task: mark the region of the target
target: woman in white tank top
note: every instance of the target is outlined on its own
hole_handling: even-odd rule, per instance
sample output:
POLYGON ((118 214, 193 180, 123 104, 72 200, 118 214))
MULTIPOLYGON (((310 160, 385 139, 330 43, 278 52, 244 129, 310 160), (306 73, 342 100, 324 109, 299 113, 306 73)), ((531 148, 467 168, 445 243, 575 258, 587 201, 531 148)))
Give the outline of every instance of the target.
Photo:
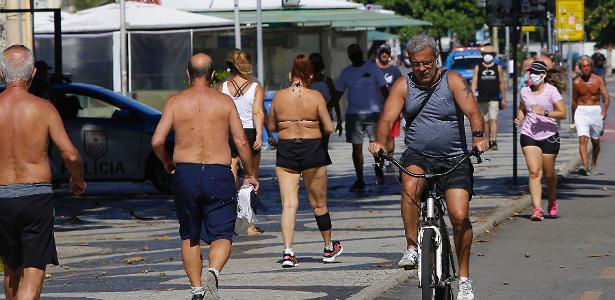
MULTIPOLYGON (((253 79, 251 75, 252 71, 252 66, 250 62, 250 57, 246 52, 239 50, 235 50, 232 54, 231 74, 223 83, 218 85, 218 91, 230 96, 236 105, 248 142, 252 151, 254 162, 254 166, 253 175, 258 179, 260 160, 260 153, 262 145, 262 131, 266 116, 264 104, 264 91, 261 85, 253 79)), ((232 139, 229 139, 229 145, 231 149, 231 168, 239 189, 238 165, 240 158, 234 143, 232 139)), ((248 235, 258 234, 263 231, 252 225, 247 232, 248 235)))

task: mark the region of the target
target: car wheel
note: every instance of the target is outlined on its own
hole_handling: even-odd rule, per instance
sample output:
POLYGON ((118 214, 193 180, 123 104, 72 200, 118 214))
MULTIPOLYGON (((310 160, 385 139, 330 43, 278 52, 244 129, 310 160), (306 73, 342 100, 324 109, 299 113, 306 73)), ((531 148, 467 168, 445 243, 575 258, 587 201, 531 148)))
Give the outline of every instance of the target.
POLYGON ((147 172, 147 176, 151 181, 155 188, 159 190, 162 193, 168 194, 172 193, 172 175, 167 173, 162 164, 155 156, 148 160, 147 172))

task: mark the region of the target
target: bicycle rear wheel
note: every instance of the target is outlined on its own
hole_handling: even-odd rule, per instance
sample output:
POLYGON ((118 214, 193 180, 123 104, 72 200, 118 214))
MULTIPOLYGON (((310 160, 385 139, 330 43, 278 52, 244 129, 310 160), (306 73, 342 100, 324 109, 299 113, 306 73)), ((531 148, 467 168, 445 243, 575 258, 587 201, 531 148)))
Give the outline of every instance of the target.
POLYGON ((434 236, 434 231, 430 228, 426 228, 423 232, 421 247, 421 275, 420 273, 421 278, 422 300, 434 300, 434 273, 435 259, 434 236))

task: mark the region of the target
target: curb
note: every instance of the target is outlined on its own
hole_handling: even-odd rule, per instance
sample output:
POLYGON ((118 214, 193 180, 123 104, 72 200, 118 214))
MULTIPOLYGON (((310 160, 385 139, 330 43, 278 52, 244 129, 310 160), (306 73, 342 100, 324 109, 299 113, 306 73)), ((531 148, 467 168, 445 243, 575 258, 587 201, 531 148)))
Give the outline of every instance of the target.
MULTIPOLYGON (((406 271, 400 269, 390 275, 386 276, 380 282, 370 285, 348 298, 350 300, 370 300, 380 296, 387 291, 394 289, 412 278, 417 277, 417 270, 406 271)), ((479 237, 489 230, 496 226, 519 211, 523 210, 532 205, 531 197, 528 193, 516 202, 510 205, 498 207, 492 215, 482 223, 473 226, 473 234, 475 238, 479 237)), ((580 154, 577 153, 573 158, 563 164, 557 175, 565 177, 569 175, 574 170, 581 160, 580 154)))

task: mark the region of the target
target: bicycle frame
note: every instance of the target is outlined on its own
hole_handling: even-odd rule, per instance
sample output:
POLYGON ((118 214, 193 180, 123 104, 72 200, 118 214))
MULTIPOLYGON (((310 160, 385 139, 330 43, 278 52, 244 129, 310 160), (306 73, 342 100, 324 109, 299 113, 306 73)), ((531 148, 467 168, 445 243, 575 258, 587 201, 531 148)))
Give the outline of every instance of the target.
POLYGON ((420 216, 422 220, 420 225, 418 239, 418 249, 419 257, 417 269, 419 282, 419 287, 422 287, 421 277, 422 263, 422 247, 424 232, 429 229, 434 231, 433 242, 435 250, 434 266, 435 276, 433 284, 434 287, 443 287, 450 284, 457 278, 455 264, 447 228, 444 217, 446 210, 446 206, 442 194, 437 192, 437 188, 433 179, 442 176, 446 176, 462 164, 467 159, 474 155, 477 159, 477 163, 482 163, 479 151, 474 150, 466 154, 450 169, 447 172, 434 174, 416 174, 407 170, 395 159, 387 155, 385 151, 380 150, 378 156, 388 160, 399 168, 403 172, 410 176, 418 178, 423 178, 428 180, 428 186, 431 190, 426 197, 421 199, 420 216), (445 249, 449 254, 447 258, 442 257, 445 249))

